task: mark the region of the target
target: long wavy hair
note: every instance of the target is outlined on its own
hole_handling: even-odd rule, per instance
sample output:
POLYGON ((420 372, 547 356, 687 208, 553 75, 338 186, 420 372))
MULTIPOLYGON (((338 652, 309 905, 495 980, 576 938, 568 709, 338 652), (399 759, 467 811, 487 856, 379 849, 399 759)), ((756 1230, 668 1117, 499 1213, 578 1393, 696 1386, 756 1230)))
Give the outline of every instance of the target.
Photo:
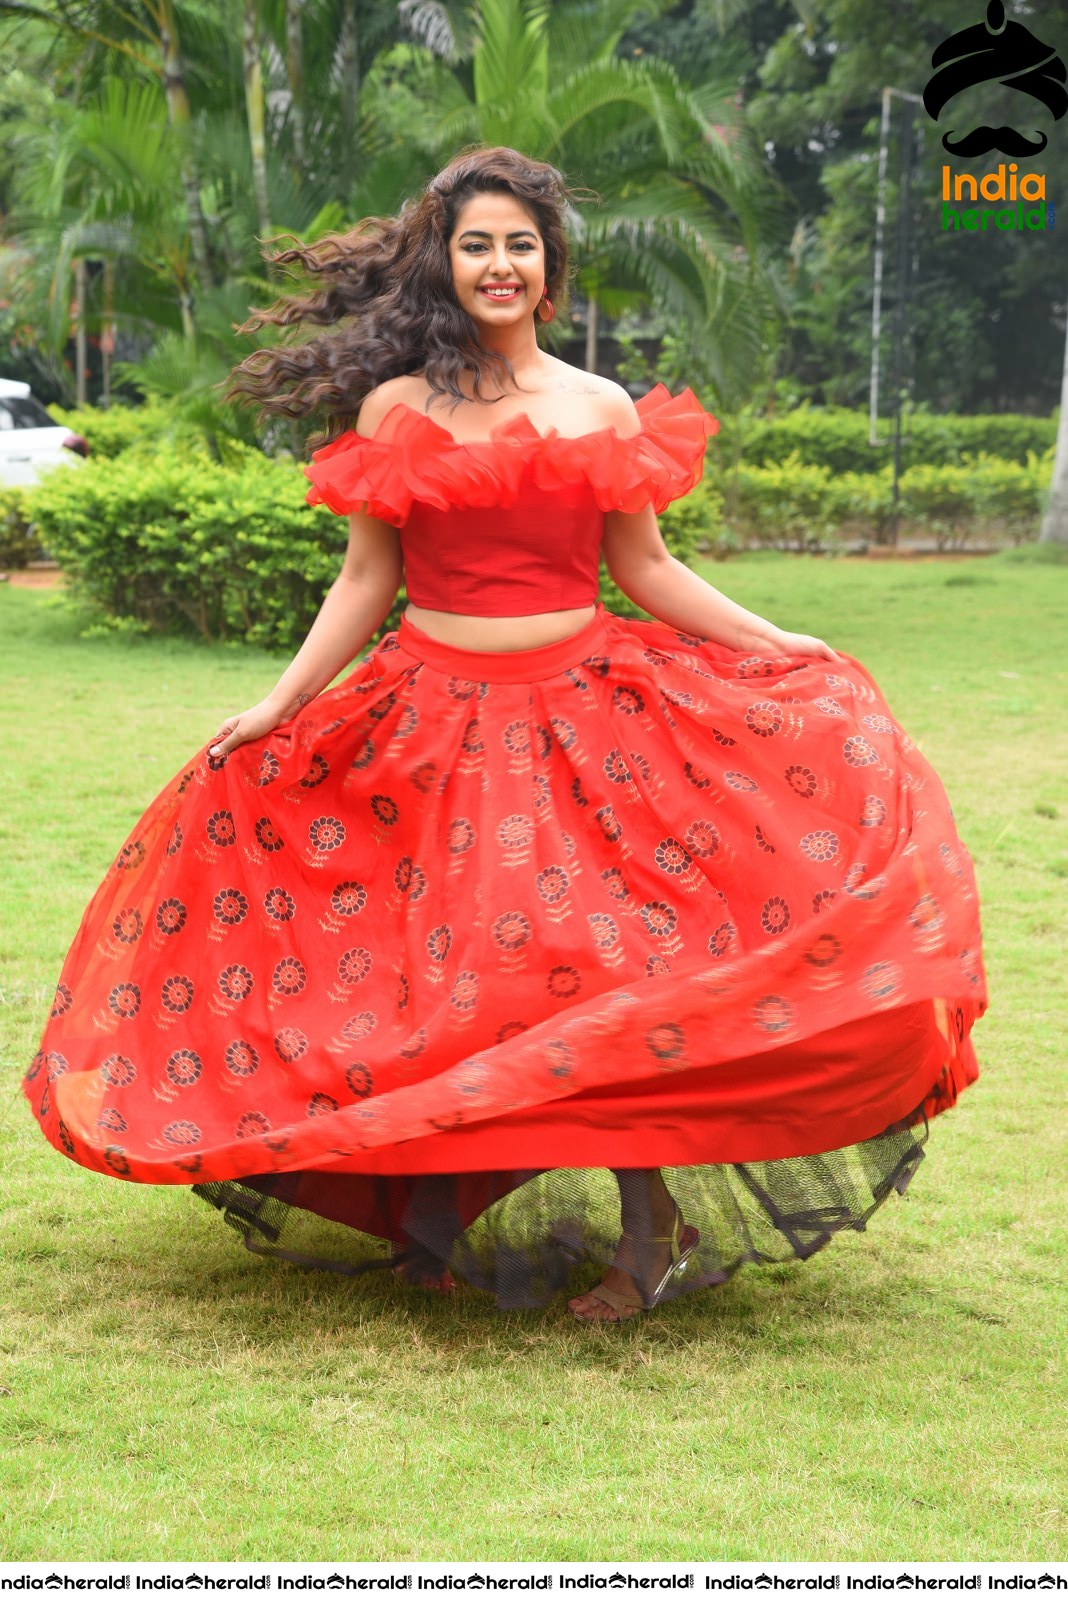
POLYGON ((459 306, 454 289, 448 246, 461 208, 475 195, 488 192, 508 193, 530 213, 544 242, 548 296, 555 302, 563 298, 569 269, 564 220, 571 193, 558 170, 507 147, 469 149, 455 157, 427 185, 420 199, 407 202, 396 217, 364 219, 348 232, 330 234, 308 246, 298 242, 267 259, 316 281, 310 293, 284 296, 267 309, 254 311, 238 331, 249 334, 267 325, 299 329, 315 323, 332 329, 328 334, 257 350, 234 369, 227 394, 272 416, 324 418, 328 439, 353 425, 365 395, 388 378, 421 370, 433 392, 466 399, 460 380, 469 375, 476 397, 489 375, 513 377, 507 358, 482 346, 474 319, 459 306))

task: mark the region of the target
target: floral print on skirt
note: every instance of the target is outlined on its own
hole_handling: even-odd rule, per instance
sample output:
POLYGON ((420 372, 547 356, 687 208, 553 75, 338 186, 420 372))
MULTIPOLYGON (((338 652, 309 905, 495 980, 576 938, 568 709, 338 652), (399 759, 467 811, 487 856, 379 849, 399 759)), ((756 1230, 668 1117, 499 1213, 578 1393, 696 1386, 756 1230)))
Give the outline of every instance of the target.
MULTIPOLYGON (((495 654, 450 648, 403 621, 352 672, 273 734, 216 762, 203 750, 156 798, 121 850, 89 907, 67 959, 25 1091, 48 1139, 82 1166, 136 1181, 189 1185, 224 1210, 252 1247, 286 1254, 286 1225, 302 1211, 393 1241, 415 1241, 512 1305, 537 1301, 560 1286, 577 1259, 611 1260, 620 1219, 612 1169, 661 1167, 702 1241, 685 1284, 719 1281, 742 1262, 808 1255, 906 1184, 920 1159, 927 1122, 977 1076, 969 1031, 985 1005, 975 882, 940 783, 857 662, 747 656, 652 621, 621 619, 601 610, 579 634, 540 649, 495 654)), ((354 1240, 350 1266, 375 1253, 369 1241, 354 1240)))

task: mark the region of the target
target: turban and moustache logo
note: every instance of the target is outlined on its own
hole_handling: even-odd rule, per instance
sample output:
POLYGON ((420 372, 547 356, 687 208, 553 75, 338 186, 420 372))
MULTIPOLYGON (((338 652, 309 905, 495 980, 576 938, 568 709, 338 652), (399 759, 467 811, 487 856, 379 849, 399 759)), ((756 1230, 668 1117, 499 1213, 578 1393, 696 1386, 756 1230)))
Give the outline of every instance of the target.
MULTIPOLYGON (((962 91, 991 80, 1042 102, 1057 121, 1068 111, 1068 92, 1065 87, 1068 70, 1053 48, 1040 42, 1025 26, 1013 21, 1006 22, 1002 0, 992 0, 987 8, 986 22, 963 29, 939 45, 932 55, 932 65, 938 69, 927 83, 922 97, 926 111, 935 121, 948 101, 962 91)), ((1037 140, 1030 140, 1012 128, 980 126, 957 140, 943 135, 942 146, 952 154, 966 158, 997 149, 1010 156, 1032 156, 1041 152, 1047 144, 1046 134, 1039 132, 1037 140)))

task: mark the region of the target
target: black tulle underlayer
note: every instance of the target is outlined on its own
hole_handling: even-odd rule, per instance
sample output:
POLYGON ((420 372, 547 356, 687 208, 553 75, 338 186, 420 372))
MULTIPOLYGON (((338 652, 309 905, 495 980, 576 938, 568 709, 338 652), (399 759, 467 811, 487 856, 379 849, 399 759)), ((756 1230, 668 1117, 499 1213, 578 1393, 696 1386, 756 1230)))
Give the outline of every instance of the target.
MULTIPOLYGON (((459 1196, 470 1175, 355 1180, 381 1189, 382 1212, 392 1205, 397 1220, 391 1248, 346 1228, 350 1249, 328 1254, 322 1247, 326 1224, 292 1201, 305 1174, 284 1174, 196 1185, 193 1192, 217 1208, 253 1252, 353 1276, 394 1263, 401 1254, 419 1270, 447 1263, 456 1277, 494 1295, 501 1308, 536 1307, 581 1278, 582 1265, 600 1272, 613 1261, 620 1234, 620 1190, 611 1170, 566 1168, 534 1173, 502 1172, 477 1175, 484 1210, 464 1227, 459 1196), (403 1210, 397 1212, 398 1185, 404 1196, 403 1210)), ((908 1118, 865 1142, 818 1155, 743 1164, 688 1166, 662 1171, 687 1223, 700 1229, 700 1241, 685 1271, 673 1278, 663 1297, 724 1282, 741 1266, 810 1258, 843 1229, 861 1230, 891 1192, 904 1193, 923 1156, 928 1126, 922 1116, 917 1126, 908 1118)))

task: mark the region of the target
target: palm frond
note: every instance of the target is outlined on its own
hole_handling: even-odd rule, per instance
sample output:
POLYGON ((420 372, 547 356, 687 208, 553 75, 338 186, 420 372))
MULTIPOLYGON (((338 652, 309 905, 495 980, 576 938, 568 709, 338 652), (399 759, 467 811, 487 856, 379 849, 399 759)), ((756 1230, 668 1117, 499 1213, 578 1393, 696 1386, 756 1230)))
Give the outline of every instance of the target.
POLYGON ((489 106, 504 106, 519 100, 544 100, 549 88, 549 57, 547 31, 550 8, 548 0, 481 0, 478 10, 479 26, 478 43, 474 58, 475 102, 489 106))
POLYGON ((574 69, 575 63, 613 58, 620 40, 635 16, 651 20, 673 8, 678 0, 600 0, 592 6, 587 0, 564 0, 553 4, 550 34, 550 74, 552 82, 574 69))
POLYGON ((412 37, 437 57, 451 64, 470 56, 475 46, 476 26, 471 6, 455 0, 400 0, 397 10, 399 18, 412 37))
POLYGON ((681 159, 684 149, 698 135, 693 120, 684 102, 673 91, 678 85, 677 75, 664 63, 631 63, 613 58, 606 61, 596 61, 580 66, 550 90, 546 101, 557 130, 554 149, 558 152, 566 148, 569 136, 598 112, 606 108, 627 108, 642 115, 654 128, 665 160, 672 165, 681 159))
POLYGON ((482 138, 482 117, 480 108, 470 101, 465 102, 443 113, 437 122, 435 141, 436 148, 440 151, 456 149, 482 138))
POLYGON ((72 132, 79 139, 79 165, 84 164, 84 188, 92 191, 98 207, 117 213, 144 213, 147 204, 154 212, 178 195, 179 143, 168 121, 163 94, 156 85, 109 79, 100 98, 85 109, 72 132))
POLYGON ((367 166, 359 177, 354 198, 355 215, 360 217, 388 215, 396 211, 404 200, 415 196, 433 174, 438 164, 434 153, 413 143, 389 150, 367 166))

